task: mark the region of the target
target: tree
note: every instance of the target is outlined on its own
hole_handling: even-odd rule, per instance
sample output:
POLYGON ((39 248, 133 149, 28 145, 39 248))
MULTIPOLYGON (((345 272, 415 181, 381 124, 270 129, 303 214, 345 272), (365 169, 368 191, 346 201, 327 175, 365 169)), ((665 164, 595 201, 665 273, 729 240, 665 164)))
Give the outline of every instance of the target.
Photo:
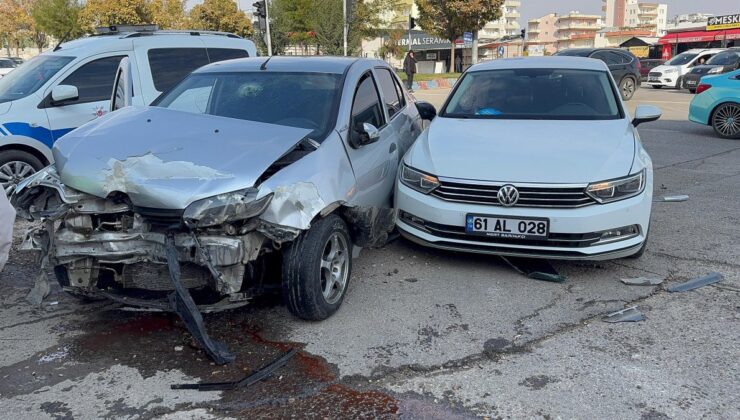
POLYGON ((145 0, 87 0, 79 15, 80 24, 83 29, 92 32, 95 27, 115 25, 131 25, 151 23, 152 19, 149 8, 145 0))
POLYGON ((157 24, 160 29, 183 29, 187 26, 186 22, 185 7, 185 0, 150 0, 148 4, 151 17, 151 23, 157 24))
POLYGON ((269 5, 269 10, 272 48, 274 54, 280 54, 284 52, 287 46, 293 44, 302 46, 305 52, 307 45, 316 45, 316 37, 313 25, 315 18, 311 15, 314 13, 316 0, 272 0, 269 5))
POLYGON ((456 40, 466 32, 477 33, 486 23, 499 19, 501 15, 501 10, 504 0, 415 0, 419 13, 419 24, 423 30, 452 42, 450 66, 454 65, 455 56, 456 40))
POLYGON ((11 56, 11 47, 15 47, 15 54, 18 55, 21 48, 29 42, 36 31, 34 22, 30 15, 30 11, 32 5, 30 0, 0 0, 0 40, 5 44, 6 48, 7 54, 11 56))
POLYGON ((390 56, 399 59, 403 58, 405 52, 404 48, 400 44, 400 40, 406 35, 406 31, 403 29, 390 29, 383 37, 383 43, 378 52, 385 61, 390 56))
POLYGON ((231 0, 206 0, 202 3, 193 7, 189 14, 189 18, 190 26, 194 29, 221 31, 233 33, 247 38, 252 36, 253 32, 252 24, 246 14, 238 9, 235 1, 231 0))
POLYGON ((79 23, 79 15, 82 7, 77 0, 35 0, 32 10, 32 16, 38 30, 55 38, 61 40, 65 38, 72 39, 79 37, 85 32, 79 23))

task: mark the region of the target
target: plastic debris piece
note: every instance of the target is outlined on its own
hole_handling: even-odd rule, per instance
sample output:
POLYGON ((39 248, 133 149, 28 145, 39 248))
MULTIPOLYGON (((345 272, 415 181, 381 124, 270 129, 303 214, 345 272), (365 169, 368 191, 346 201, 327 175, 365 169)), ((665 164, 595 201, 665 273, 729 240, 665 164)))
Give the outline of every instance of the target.
POLYGON ((705 276, 698 278, 679 284, 673 286, 666 289, 670 292, 681 292, 693 290, 704 286, 719 282, 724 278, 719 272, 713 272, 705 276))
POLYGON ((602 320, 609 323, 626 322, 639 322, 644 320, 645 316, 638 310, 636 306, 631 307, 623 309, 619 311, 611 313, 602 318, 602 320))
POLYGON ((663 278, 643 277, 639 277, 637 278, 623 278, 619 280, 623 283, 627 285, 642 286, 652 286, 661 284, 664 280, 663 278))
POLYGON ((665 202, 684 202, 688 200, 690 196, 686 195, 674 195, 672 196, 665 196, 661 197, 656 201, 665 202))
POLYGON ((513 257, 507 257, 501 256, 500 258, 502 259, 516 271, 530 278, 545 281, 560 283, 565 282, 567 278, 564 276, 558 273, 548 260, 531 258, 513 257))
POLYGON ((250 386, 269 377, 280 368, 287 364, 290 359, 297 353, 297 349, 291 349, 279 358, 251 373, 241 380, 232 382, 211 383, 189 384, 179 384, 171 385, 171 389, 186 389, 202 391, 224 391, 237 389, 250 386))
POLYGON ((40 306, 45 298, 49 295, 50 291, 50 285, 44 268, 42 268, 40 273, 35 282, 34 287, 30 291, 26 297, 26 301, 33 305, 40 306))

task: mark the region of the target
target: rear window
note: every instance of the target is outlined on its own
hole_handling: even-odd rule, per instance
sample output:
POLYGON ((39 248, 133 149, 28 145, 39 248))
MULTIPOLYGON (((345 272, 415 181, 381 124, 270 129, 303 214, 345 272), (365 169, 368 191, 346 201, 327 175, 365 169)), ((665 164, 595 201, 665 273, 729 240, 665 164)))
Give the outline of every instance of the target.
POLYGON ((509 119, 572 120, 604 120, 621 118, 622 114, 616 94, 607 72, 591 70, 571 69, 528 69, 524 68, 473 72, 466 74, 453 93, 441 116, 453 118, 509 119))
POLYGON ((246 58, 250 56, 247 51, 239 49, 215 48, 208 48, 207 52, 211 63, 216 62, 233 59, 246 58))
POLYGON ((209 63, 208 55, 205 48, 161 48, 148 50, 148 58, 155 89, 161 92, 167 91, 185 78, 189 74, 196 69, 209 63))

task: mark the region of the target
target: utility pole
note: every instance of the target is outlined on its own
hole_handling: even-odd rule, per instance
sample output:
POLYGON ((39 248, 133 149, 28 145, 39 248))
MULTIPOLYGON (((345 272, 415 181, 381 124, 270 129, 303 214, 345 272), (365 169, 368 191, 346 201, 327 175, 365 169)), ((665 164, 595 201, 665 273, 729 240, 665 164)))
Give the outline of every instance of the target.
POLYGON ((270 29, 269 10, 269 6, 267 0, 265 0, 265 9, 266 31, 266 40, 268 52, 268 56, 272 56, 273 54, 272 50, 271 35, 270 29))
POLYGON ((343 48, 344 56, 348 56, 348 22, 347 0, 343 0, 343 48))
POLYGON ((258 23, 261 29, 265 28, 266 34, 266 43, 268 52, 268 56, 272 56, 272 49, 270 32, 269 15, 267 1, 265 0, 261 0, 252 4, 255 9, 254 15, 258 17, 258 23))

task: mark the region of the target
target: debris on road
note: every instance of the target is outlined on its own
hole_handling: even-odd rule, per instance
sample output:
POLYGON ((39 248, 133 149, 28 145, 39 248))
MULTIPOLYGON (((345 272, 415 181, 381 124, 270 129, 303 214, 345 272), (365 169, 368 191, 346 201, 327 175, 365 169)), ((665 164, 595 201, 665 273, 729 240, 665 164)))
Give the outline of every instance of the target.
POLYGON ((565 282, 567 278, 564 276, 558 273, 548 260, 540 259, 516 257, 507 257, 501 256, 500 258, 518 272, 530 278, 545 281, 560 283, 565 282))
POLYGON ((280 368, 287 364, 290 359, 297 353, 297 349, 291 349, 279 358, 253 372, 241 380, 232 382, 211 383, 189 384, 181 384, 171 385, 171 389, 183 389, 203 391, 225 391, 237 389, 250 386, 269 377, 280 368))
POLYGON ((670 292, 681 292, 693 290, 704 286, 719 282, 724 278, 720 273, 713 272, 708 275, 685 282, 668 288, 667 290, 670 292))
POLYGON ((683 202, 688 201, 689 197, 688 195, 674 195, 672 196, 666 196, 660 197, 655 201, 660 202, 683 202))
POLYGON ((41 271, 36 280, 34 286, 26 296, 26 301, 35 306, 40 306, 45 298, 49 295, 50 291, 50 286, 45 269, 42 267, 41 271))
POLYGON ((638 310, 636 306, 631 307, 623 309, 619 311, 611 313, 601 319, 605 322, 611 323, 626 322, 639 322, 645 320, 645 316, 638 310))
POLYGON ((661 284, 665 280, 664 278, 646 277, 639 277, 635 278, 623 278, 619 280, 625 285, 642 286, 653 286, 661 284))

